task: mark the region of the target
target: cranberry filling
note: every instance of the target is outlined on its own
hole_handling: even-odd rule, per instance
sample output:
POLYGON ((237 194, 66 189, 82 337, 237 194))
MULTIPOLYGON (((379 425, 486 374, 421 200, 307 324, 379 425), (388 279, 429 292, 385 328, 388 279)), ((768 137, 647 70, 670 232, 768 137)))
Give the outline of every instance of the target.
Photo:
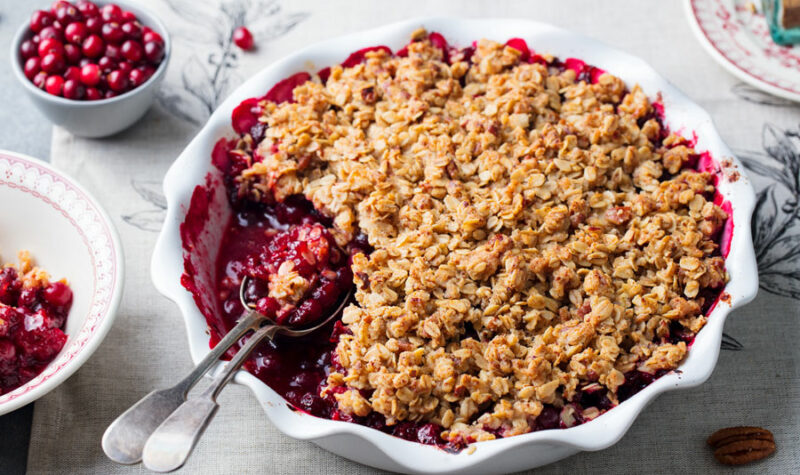
MULTIPOLYGON (((238 284, 245 275, 254 278, 247 291, 248 297, 257 303, 259 310, 283 323, 301 325, 312 323, 330 313, 352 287, 352 276, 347 255, 336 246, 329 232, 331 220, 318 213, 307 200, 296 196, 276 205, 262 205, 244 201, 237 196, 232 179, 242 168, 249 166, 233 148, 236 141, 223 139, 216 144, 212 156, 213 163, 225 174, 228 196, 235 213, 225 231, 217 260, 217 291, 219 311, 207 314, 213 345, 232 327, 243 312, 238 295, 238 284), (291 262, 297 274, 311 282, 302 301, 293 306, 283 306, 267 295, 270 280, 285 262, 291 262)), ((334 394, 321 395, 328 375, 339 367, 334 350, 341 335, 350 332, 338 319, 318 331, 300 339, 278 337, 261 345, 245 365, 247 369, 285 398, 293 408, 318 417, 361 424, 404 439, 456 451, 465 447, 471 440, 443 441, 440 436, 443 427, 431 423, 403 422, 390 427, 383 416, 375 412, 361 418, 339 411, 334 394)), ((546 404, 540 415, 530 422, 532 431, 569 427, 586 422, 582 414, 584 409, 595 408, 602 413, 614 407, 604 387, 594 382, 578 389, 573 399, 561 408, 546 404)), ((263 97, 244 100, 232 113, 233 129, 242 136, 250 134, 257 144, 263 138, 266 126, 259 121, 262 100, 279 103, 292 100, 292 89, 312 78, 308 73, 298 73, 278 83, 263 97)), ((505 44, 520 51, 522 60, 562 71, 569 69, 575 71, 577 80, 595 84, 604 71, 575 58, 548 60, 528 48, 524 40, 514 37, 505 44)), ((625 381, 617 390, 619 401, 623 402, 666 373, 649 374, 634 370, 625 374, 625 381)), ((460 50, 453 47, 438 33, 431 33, 428 38, 443 51, 445 61, 470 61, 475 45, 460 50)), ((693 334, 676 322, 671 325, 668 339, 674 343, 681 341, 692 344, 693 334)), ((391 51, 384 45, 355 51, 342 64, 345 68, 364 62, 366 52, 377 50, 391 51)), ((347 246, 349 254, 372 251, 365 237, 361 234, 347 246)), ((666 135, 661 103, 654 103, 655 113, 641 121, 640 126, 649 118, 657 119, 666 135)), ((717 290, 704 295, 703 313, 710 311, 719 295, 717 290)), ((324 84, 330 73, 330 67, 318 73, 324 84)), ((499 437, 503 437, 503 428, 485 428, 499 437)), ((395 55, 407 56, 408 48, 402 48, 395 55)))
MULTIPOLYGON (((293 224, 287 229, 273 234, 272 230, 266 230, 263 237, 256 237, 265 240, 256 253, 249 255, 245 262, 234 266, 238 270, 243 264, 244 273, 252 278, 244 293, 249 301, 255 301, 257 310, 282 325, 305 326, 316 322, 326 315, 349 290, 352 285, 352 275, 343 252, 339 250, 326 228, 306 216, 303 224, 293 224), (291 274, 311 283, 305 292, 306 298, 299 305, 281 304, 276 298, 266 295, 271 280, 279 280, 282 270, 291 269, 291 274)), ((230 275, 232 269, 226 269, 230 275)))
POLYGON ((72 303, 72 290, 63 282, 54 282, 45 287, 24 288, 18 271, 12 267, 7 267, 0 270, 0 394, 8 393, 28 382, 40 373, 55 357, 61 350, 66 342, 67 337, 62 330, 72 303))

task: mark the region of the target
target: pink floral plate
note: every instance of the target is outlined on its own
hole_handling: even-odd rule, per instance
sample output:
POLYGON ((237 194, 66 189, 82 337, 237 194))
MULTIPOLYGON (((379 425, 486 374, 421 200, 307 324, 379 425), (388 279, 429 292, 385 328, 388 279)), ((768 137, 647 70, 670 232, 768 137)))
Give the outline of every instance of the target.
POLYGON ((726 69, 743 81, 770 94, 794 101, 800 102, 800 45, 790 47, 778 45, 772 41, 767 23, 758 0, 686 0, 685 4, 690 23, 695 34, 709 54, 726 69))

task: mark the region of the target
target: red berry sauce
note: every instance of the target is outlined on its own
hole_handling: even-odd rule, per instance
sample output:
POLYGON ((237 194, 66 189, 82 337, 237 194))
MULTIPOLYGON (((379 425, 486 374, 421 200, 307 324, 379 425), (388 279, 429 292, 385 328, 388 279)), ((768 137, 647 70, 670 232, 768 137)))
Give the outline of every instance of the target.
POLYGON ((72 303, 73 294, 70 288, 64 282, 53 282, 44 287, 32 288, 25 288, 17 269, 13 267, 0 268, 0 394, 8 393, 28 382, 40 373, 60 352, 67 340, 63 328, 72 303))
POLYGON ((73 4, 64 0, 58 0, 47 10, 37 10, 31 15, 29 37, 20 45, 19 52, 25 76, 36 86, 51 94, 73 100, 97 100, 122 94, 143 85, 155 72, 165 56, 165 44, 161 35, 139 22, 135 15, 114 4, 99 7, 91 1, 81 0, 73 4), (81 67, 81 73, 74 72, 71 67, 81 67), (85 69, 88 65, 97 69, 85 69))
MULTIPOLYGON (((246 293, 262 312, 288 324, 307 324, 325 316, 336 308, 340 299, 353 286, 348 257, 334 243, 328 230, 332 221, 318 212, 302 196, 294 196, 282 203, 267 205, 245 201, 238 196, 233 177, 251 165, 249 157, 234 150, 235 140, 221 139, 214 148, 211 161, 224 173, 228 199, 235 213, 225 231, 217 258, 217 312, 203 310, 210 326, 212 347, 233 327, 243 311, 238 295, 239 282, 247 274, 255 279, 246 293), (314 279, 314 284, 301 305, 292 309, 282 309, 265 296, 269 275, 286 260, 292 260, 304 277, 314 279), (311 263, 302 256, 325 247, 311 263), (312 308, 311 316, 297 317, 302 308, 312 308)), ((440 436, 442 427, 430 423, 404 422, 391 426, 387 425, 384 416, 374 412, 365 417, 353 416, 339 411, 333 394, 321 395, 328 375, 338 368, 334 351, 340 335, 350 331, 338 320, 301 339, 279 337, 261 345, 244 366, 287 400, 293 408, 319 417, 361 424, 404 439, 455 451, 463 449, 471 440, 443 441, 440 436)), ((571 427, 586 422, 581 415, 583 409, 595 407, 602 413, 614 407, 602 385, 590 383, 578 388, 575 397, 561 409, 547 404, 539 416, 530 422, 532 431, 571 427)), ((274 86, 264 97, 246 99, 232 113, 232 126, 240 137, 250 136, 256 144, 263 139, 266 125, 258 121, 262 101, 282 102, 291 101, 293 88, 313 78, 303 71, 285 79, 274 86)), ((505 44, 521 52, 521 61, 540 64, 558 71, 573 70, 578 81, 595 84, 604 71, 577 59, 546 59, 528 48, 524 40, 514 37, 505 44)), ((635 370, 627 373, 617 393, 620 402, 627 400, 666 373, 647 374, 635 370)), ((443 51, 445 61, 469 61, 476 45, 461 49, 453 48, 439 33, 430 33, 430 40, 443 51)), ((377 50, 392 51, 384 45, 355 51, 341 64, 346 67, 363 62, 367 52, 377 50)), ((198 216, 208 220, 208 213, 198 208, 208 206, 207 200, 197 200, 197 207, 193 198, 185 224, 198 216)), ((692 343, 694 335, 677 325, 670 332, 670 341, 692 343)), ((363 235, 347 246, 347 253, 372 252, 363 235)), ((183 282, 200 303, 198 289, 190 277, 193 273, 192 264, 187 264, 183 282)), ((703 311, 709 312, 719 295, 708 295, 703 311)), ((327 79, 331 68, 325 68, 317 74, 324 83, 327 79)), ((658 120, 664 131, 663 116, 658 110, 651 118, 658 120)), ((402 57, 407 56, 407 49, 403 48, 395 54, 402 57)), ((184 247, 188 252, 192 247, 184 238, 184 247)), ((504 434, 485 427, 499 438, 504 434)), ((194 194, 204 191, 201 185, 194 194)))

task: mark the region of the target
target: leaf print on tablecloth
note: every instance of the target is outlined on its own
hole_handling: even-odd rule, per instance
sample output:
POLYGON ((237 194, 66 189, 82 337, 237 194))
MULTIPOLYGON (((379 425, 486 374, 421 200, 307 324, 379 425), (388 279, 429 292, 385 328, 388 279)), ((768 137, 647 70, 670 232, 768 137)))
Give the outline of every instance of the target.
POLYGON ((800 299, 800 232, 798 228, 800 213, 800 130, 785 130, 771 124, 764 124, 762 136, 763 151, 742 151, 738 155, 746 167, 766 183, 757 193, 751 229, 759 270, 760 288, 773 294, 800 299))
POLYGON ((737 83, 730 89, 735 95, 744 100, 756 104, 772 106, 783 107, 795 106, 796 104, 792 101, 768 94, 755 87, 745 83, 737 83))
POLYGON ((744 347, 738 340, 726 333, 723 333, 721 345, 721 349, 723 350, 736 351, 741 351, 744 347))
POLYGON ((159 232, 166 216, 166 210, 158 209, 141 211, 128 215, 123 215, 122 217, 125 222, 144 231, 159 232))
POLYGON ((167 202, 162 190, 162 184, 160 181, 146 180, 134 180, 131 181, 132 187, 142 199, 152 205, 149 209, 140 211, 127 215, 123 215, 122 219, 127 223, 142 230, 156 232, 160 231, 161 227, 166 216, 167 202))
POLYGON ((160 181, 148 180, 132 180, 131 183, 135 191, 144 199, 154 205, 162 209, 167 209, 167 202, 162 190, 162 184, 160 181))
POLYGON ((176 28, 173 36, 191 43, 193 50, 200 51, 189 56, 181 66, 180 84, 165 83, 159 96, 160 104, 174 115, 197 126, 203 123, 235 86, 242 82, 242 77, 237 72, 240 51, 232 42, 232 31, 241 26, 247 26, 255 36, 257 44, 264 47, 267 42, 283 36, 308 17, 307 13, 297 12, 285 13, 281 2, 277 0, 166 0, 167 5, 181 18, 186 21, 182 28, 176 28))

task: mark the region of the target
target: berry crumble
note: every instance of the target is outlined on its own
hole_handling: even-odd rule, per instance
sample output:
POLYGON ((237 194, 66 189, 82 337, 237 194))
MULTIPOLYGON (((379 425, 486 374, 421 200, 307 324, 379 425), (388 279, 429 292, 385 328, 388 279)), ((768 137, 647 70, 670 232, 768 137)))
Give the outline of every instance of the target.
MULTIPOLYGON (((450 46, 441 35, 419 30, 408 45, 394 54, 385 45, 358 51, 343 63, 312 75, 302 72, 281 82, 264 97, 245 100, 232 114, 238 138, 218 142, 213 162, 222 169, 235 215, 224 237, 217 268, 221 317, 205 313, 216 339, 232 327, 242 310, 230 293, 254 266, 242 264, 260 252, 262 262, 271 262, 263 247, 277 233, 313 233, 347 254, 326 264, 348 269, 335 286, 339 296, 351 278, 357 293, 339 321, 305 340, 266 343, 246 366, 296 407, 318 416, 361 423, 410 440, 458 449, 471 442, 584 423, 609 410, 681 363, 728 278, 719 242, 728 217, 715 192, 716 176, 698 167, 700 155, 689 141, 668 131, 659 111, 640 88, 581 61, 536 54, 520 38, 501 43, 482 39, 461 50, 450 46)), ((261 293, 284 298, 271 312, 293 312, 299 297, 308 298, 311 269, 298 273, 292 264, 278 285, 267 275, 261 293)), ((320 307, 335 309, 331 295, 320 307)))
POLYGON ((6 264, 0 267, 0 394, 8 393, 28 382, 40 373, 60 352, 68 339, 63 330, 73 299, 72 291, 65 281, 51 281, 47 273, 34 266, 28 252, 24 251, 19 253, 19 264, 6 264))

